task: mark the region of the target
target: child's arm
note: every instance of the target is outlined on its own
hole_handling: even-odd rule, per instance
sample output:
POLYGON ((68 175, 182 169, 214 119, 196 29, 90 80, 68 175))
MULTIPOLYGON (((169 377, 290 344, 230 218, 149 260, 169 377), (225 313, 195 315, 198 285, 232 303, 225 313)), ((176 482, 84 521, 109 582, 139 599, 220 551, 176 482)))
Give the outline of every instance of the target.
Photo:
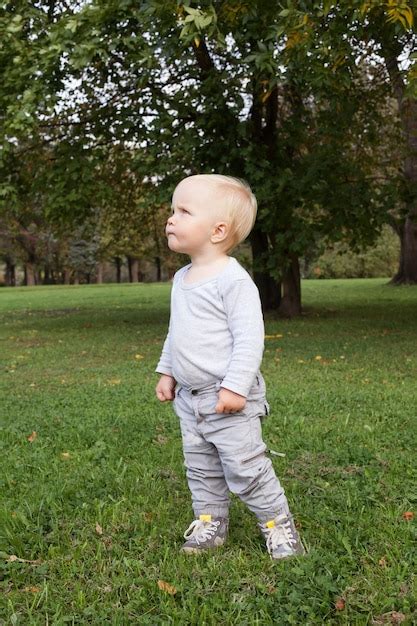
POLYGON ((264 345, 264 325, 259 293, 253 281, 249 277, 245 279, 235 280, 224 287, 222 295, 229 328, 233 338, 233 347, 232 354, 226 374, 223 379, 221 386, 223 390, 233 394, 222 394, 219 400, 225 401, 232 410, 246 399, 253 384, 262 360, 264 345))
POLYGON ((170 329, 165 340, 160 359, 156 370, 161 376, 155 389, 156 395, 161 402, 173 400, 175 396, 174 389, 175 391, 176 381, 172 375, 171 360, 171 354, 169 342, 170 329))

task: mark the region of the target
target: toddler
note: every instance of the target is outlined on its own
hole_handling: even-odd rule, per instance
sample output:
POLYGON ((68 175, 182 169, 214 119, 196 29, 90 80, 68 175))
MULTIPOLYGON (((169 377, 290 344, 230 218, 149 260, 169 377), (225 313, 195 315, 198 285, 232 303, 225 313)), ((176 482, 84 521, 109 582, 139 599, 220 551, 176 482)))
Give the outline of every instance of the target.
POLYGON ((236 494, 256 515, 270 555, 274 560, 305 553, 294 523, 283 489, 275 474, 262 439, 261 418, 268 414, 269 408, 265 396, 265 383, 259 370, 264 346, 264 324, 258 290, 250 276, 229 252, 249 235, 256 217, 257 202, 248 185, 235 178, 215 174, 190 176, 181 181, 174 191, 172 202, 172 213, 167 222, 166 231, 169 249, 189 256, 192 262, 175 273, 171 297, 171 313, 169 329, 156 370, 161 376, 156 388, 156 395, 161 402, 173 400, 176 413, 179 417, 188 485, 191 492, 195 519, 184 534, 185 542, 182 549, 187 553, 196 553, 223 545, 228 531, 229 492, 236 494))

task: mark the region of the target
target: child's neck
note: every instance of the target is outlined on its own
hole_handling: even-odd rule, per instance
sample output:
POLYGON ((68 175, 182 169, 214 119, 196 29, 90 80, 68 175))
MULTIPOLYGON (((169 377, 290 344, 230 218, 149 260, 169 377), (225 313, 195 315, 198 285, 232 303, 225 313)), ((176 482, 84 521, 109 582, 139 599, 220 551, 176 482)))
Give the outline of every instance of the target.
POLYGON ((191 261, 192 265, 195 269, 200 268, 205 268, 219 266, 226 263, 230 257, 225 253, 221 252, 216 252, 218 253, 195 255, 191 256, 191 261))
POLYGON ((216 275, 228 264, 230 257, 224 253, 208 257, 191 257, 191 266, 187 273, 187 278, 186 282, 196 282, 216 275))

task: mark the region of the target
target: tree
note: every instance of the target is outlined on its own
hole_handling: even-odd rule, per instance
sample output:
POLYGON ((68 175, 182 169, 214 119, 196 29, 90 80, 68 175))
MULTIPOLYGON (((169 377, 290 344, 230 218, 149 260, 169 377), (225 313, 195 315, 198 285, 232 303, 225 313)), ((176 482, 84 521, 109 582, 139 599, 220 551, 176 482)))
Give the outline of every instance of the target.
MULTIPOLYGON (((397 139, 404 145, 402 169, 398 183, 400 190, 396 201, 386 217, 400 237, 401 248, 399 269, 393 279, 394 284, 417 284, 417 61, 417 54, 412 52, 416 49, 417 37, 414 27, 414 16, 412 4, 402 0, 392 0, 377 3, 369 1, 358 0, 354 2, 320 3, 306 3, 301 11, 297 3, 290 2, 287 16, 296 32, 307 48, 311 46, 311 23, 316 29, 316 24, 324 19, 329 23, 328 35, 331 29, 348 35, 357 54, 365 54, 373 63, 384 69, 385 98, 393 96, 397 103, 397 111, 401 126, 397 139)), ((334 48, 336 54, 340 51, 340 45, 334 48)))
POLYGON ((12 60, 6 60, 5 85, 12 95, 0 101, 8 106, 3 142, 12 155, 21 136, 33 137, 36 126, 53 153, 53 165, 47 177, 49 212, 67 216, 82 215, 105 203, 111 185, 103 185, 97 202, 97 172, 116 145, 125 144, 138 156, 131 161, 138 181, 153 181, 154 207, 166 203, 175 184, 188 173, 217 171, 249 179, 260 202, 259 218, 251 238, 255 277, 265 309, 279 306, 282 289, 281 311, 290 316, 301 312, 301 297, 298 259, 320 238, 371 241, 386 218, 389 203, 399 192, 384 176, 384 164, 376 164, 373 155, 377 153, 381 84, 362 78, 370 76, 372 64, 357 65, 358 48, 353 34, 358 25, 350 20, 347 10, 323 8, 327 3, 303 3, 303 12, 290 2, 287 9, 279 10, 275 4, 231 0, 211 2, 136 2, 128 0, 114 4, 96 0, 68 10, 63 3, 6 4, 2 31, 14 30, 6 42, 13 59, 20 56, 25 81, 13 81, 16 71, 12 60), (376 165, 382 173, 379 183, 374 176, 376 165))

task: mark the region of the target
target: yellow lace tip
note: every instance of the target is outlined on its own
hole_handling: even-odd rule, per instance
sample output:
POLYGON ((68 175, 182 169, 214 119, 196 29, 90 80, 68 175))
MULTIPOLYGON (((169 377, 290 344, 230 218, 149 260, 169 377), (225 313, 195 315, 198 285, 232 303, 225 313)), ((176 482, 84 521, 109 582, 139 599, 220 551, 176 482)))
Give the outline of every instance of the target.
POLYGON ((212 516, 208 514, 204 514, 199 516, 199 520, 205 522, 211 522, 212 518, 212 516))
POLYGON ((274 520, 269 520, 271 521, 267 521, 265 525, 268 528, 272 528, 276 525, 275 524, 274 520))

